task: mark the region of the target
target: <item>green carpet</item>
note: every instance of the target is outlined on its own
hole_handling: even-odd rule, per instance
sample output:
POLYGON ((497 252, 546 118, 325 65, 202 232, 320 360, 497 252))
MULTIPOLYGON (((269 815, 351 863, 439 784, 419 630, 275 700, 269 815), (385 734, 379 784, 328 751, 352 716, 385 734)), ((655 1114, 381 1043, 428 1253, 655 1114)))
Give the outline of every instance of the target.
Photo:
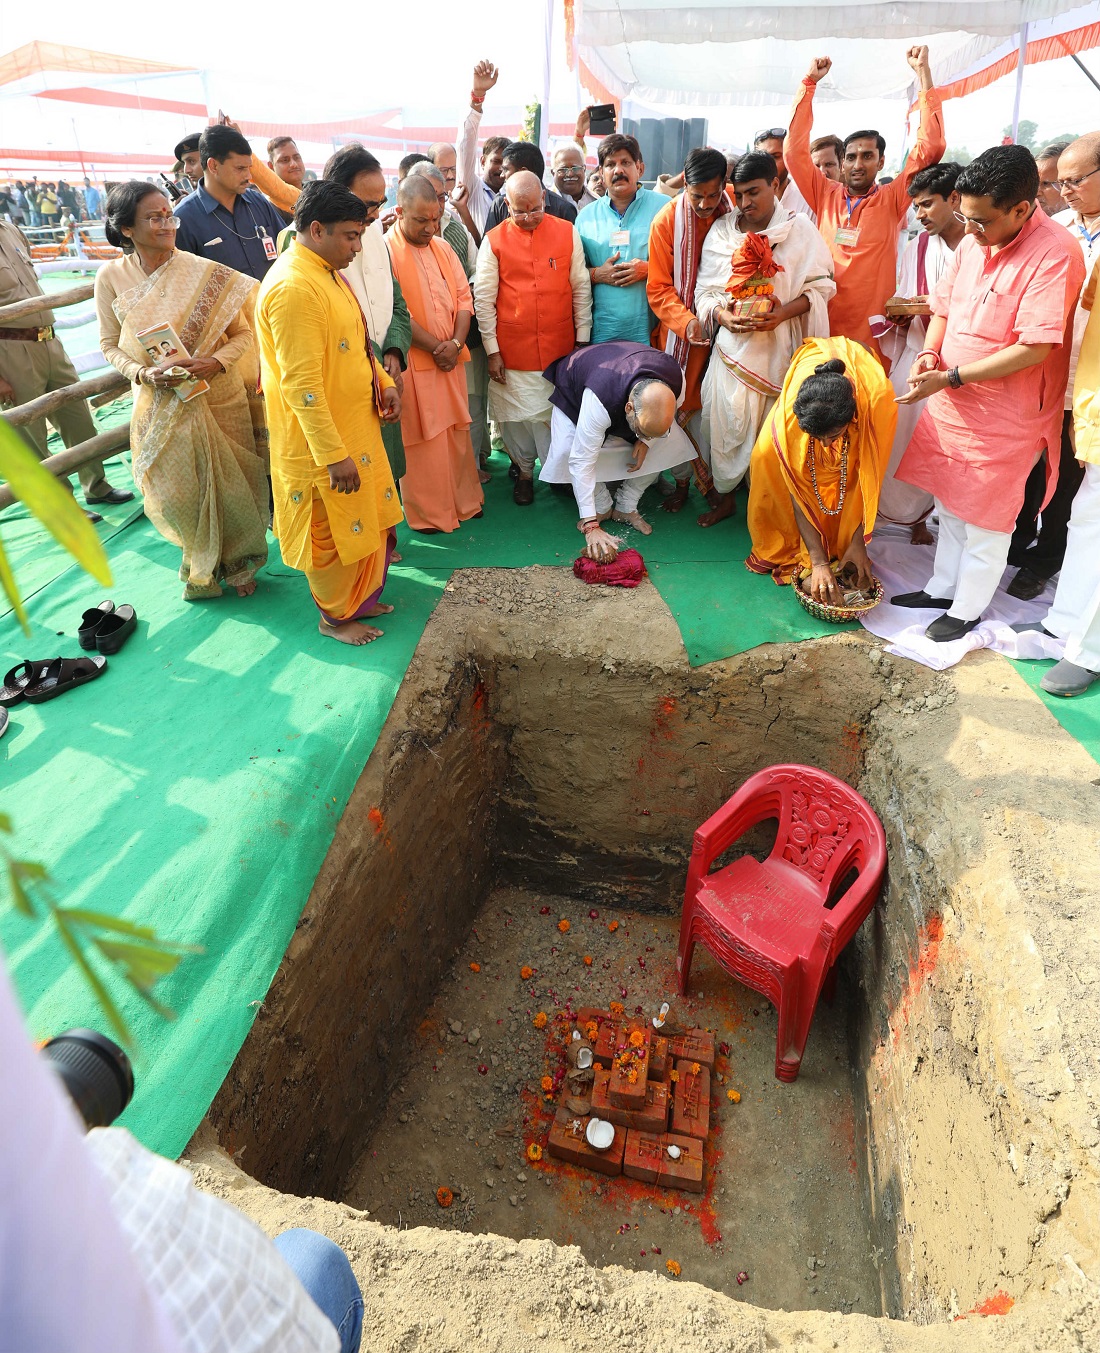
POLYGON ((1056 720, 1074 739, 1080 743, 1094 760, 1100 763, 1100 682, 1094 684, 1088 692, 1081 696, 1070 698, 1051 696, 1040 688, 1040 680, 1053 663, 1049 661, 1013 661, 1012 664, 1046 706, 1056 720))
MULTIPOLYGON (((454 567, 571 565, 581 545, 572 498, 539 486, 533 507, 516 509, 502 457, 496 457, 484 517, 448 537, 399 533, 404 562, 392 569, 386 597, 398 607, 380 642, 352 651, 320 636, 304 577, 283 567, 275 546, 255 597, 186 605, 177 575, 179 556, 131 506, 110 510, 102 527, 116 580, 110 595, 136 606, 140 629, 101 679, 46 706, 16 706, 0 750, 6 792, 1 806, 14 820, 17 850, 48 865, 57 899, 154 925, 162 935, 204 947, 157 990, 178 1017, 167 1024, 125 994, 121 1002, 138 1038, 136 1099, 122 1120, 152 1149, 178 1156, 210 1103, 247 1034, 284 952, 349 796, 379 734, 418 641, 454 567)), ((664 514, 651 494, 652 537, 623 533, 644 555, 653 581, 677 618, 692 664, 706 663, 770 641, 802 639, 834 631, 805 615, 789 591, 744 570, 747 540, 742 517, 703 532, 695 524, 699 503, 679 515, 664 514)), ((0 528, 29 601, 34 633, 25 640, 10 614, 0 618, 1 671, 23 658, 75 653, 79 615, 103 593, 14 508, 0 518, 0 528)), ((103 1019, 50 929, 20 919, 10 908, 0 909, 0 936, 35 1037, 103 1019)), ((1052 704, 1054 715, 1097 756, 1100 734, 1090 713, 1100 700, 1052 704)))

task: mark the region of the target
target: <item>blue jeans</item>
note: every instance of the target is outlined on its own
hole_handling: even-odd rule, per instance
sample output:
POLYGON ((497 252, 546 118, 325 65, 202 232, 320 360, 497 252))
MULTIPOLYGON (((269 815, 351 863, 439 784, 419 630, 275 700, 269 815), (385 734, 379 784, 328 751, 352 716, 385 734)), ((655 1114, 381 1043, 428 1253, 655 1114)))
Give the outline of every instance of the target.
POLYGON ((278 1235, 274 1242, 284 1259, 295 1273, 315 1303, 337 1329, 341 1342, 341 1353, 358 1353, 362 1333, 363 1303, 361 1291, 348 1260, 341 1247, 325 1236, 309 1229, 295 1228, 278 1235))

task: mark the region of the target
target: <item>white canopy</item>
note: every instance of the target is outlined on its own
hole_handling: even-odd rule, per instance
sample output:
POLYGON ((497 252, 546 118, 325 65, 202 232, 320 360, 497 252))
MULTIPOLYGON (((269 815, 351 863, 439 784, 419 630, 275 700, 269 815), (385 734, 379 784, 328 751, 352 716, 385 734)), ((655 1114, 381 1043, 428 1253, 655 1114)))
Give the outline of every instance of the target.
POLYGON ((653 0, 575 0, 575 43, 580 62, 615 95, 656 103, 713 106, 787 104, 813 57, 828 54, 834 62, 831 74, 820 86, 818 99, 870 99, 905 95, 912 85, 912 74, 904 60, 905 45, 927 43, 937 85, 953 80, 1013 50, 1026 23, 1030 41, 1097 21, 1098 5, 1079 6, 1076 0, 909 0, 813 5, 800 0, 775 0, 765 5, 743 0, 698 0, 682 9, 653 0))

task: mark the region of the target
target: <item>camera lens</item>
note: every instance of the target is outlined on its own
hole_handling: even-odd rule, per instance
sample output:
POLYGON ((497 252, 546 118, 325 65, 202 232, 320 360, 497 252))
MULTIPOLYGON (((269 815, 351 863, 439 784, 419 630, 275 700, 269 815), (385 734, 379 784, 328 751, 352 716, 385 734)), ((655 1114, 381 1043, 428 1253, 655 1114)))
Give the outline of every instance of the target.
POLYGON ((79 1028, 64 1032, 44 1044, 42 1051, 59 1075, 88 1128, 108 1126, 121 1114, 133 1097, 134 1077, 130 1060, 123 1049, 107 1037, 92 1029, 79 1028))

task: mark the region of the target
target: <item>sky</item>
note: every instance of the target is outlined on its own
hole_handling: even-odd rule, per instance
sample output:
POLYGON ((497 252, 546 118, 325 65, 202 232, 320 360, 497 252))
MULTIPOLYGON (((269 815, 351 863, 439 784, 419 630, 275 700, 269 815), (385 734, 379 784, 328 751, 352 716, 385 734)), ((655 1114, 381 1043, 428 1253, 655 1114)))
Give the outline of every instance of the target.
MULTIPOLYGON (((146 7, 129 22, 104 23, 103 12, 81 0, 54 0, 45 21, 36 6, 5 4, 0 8, 0 53, 41 38, 208 70, 208 101, 240 118, 314 120, 359 114, 385 107, 405 106, 407 123, 455 124, 468 99, 471 67, 480 56, 494 60, 502 74, 489 99, 487 121, 493 108, 517 110, 540 95, 545 0, 481 0, 462 23, 453 0, 418 0, 417 5, 337 8, 307 16, 303 11, 256 5, 255 0, 218 0, 216 22, 182 22, 179 7, 146 7), (393 15, 410 14, 415 33, 397 33, 393 15)), ((1100 95, 1069 60, 1026 69, 1021 117, 1038 122, 1040 139, 1100 127, 1100 95)), ((944 109, 948 144, 978 151, 998 141, 1012 111, 1015 75, 967 99, 950 101, 944 109)), ((905 112, 903 100, 822 104, 814 132, 846 132, 861 126, 877 126, 888 140, 888 154, 901 143, 905 112)), ((786 122, 785 106, 709 109, 709 141, 724 146, 746 145, 759 128, 786 122)), ((571 122, 579 105, 590 101, 567 68, 559 12, 553 43, 552 119, 571 122)), ((1100 53, 1085 53, 1084 61, 1100 80, 1100 53)))

